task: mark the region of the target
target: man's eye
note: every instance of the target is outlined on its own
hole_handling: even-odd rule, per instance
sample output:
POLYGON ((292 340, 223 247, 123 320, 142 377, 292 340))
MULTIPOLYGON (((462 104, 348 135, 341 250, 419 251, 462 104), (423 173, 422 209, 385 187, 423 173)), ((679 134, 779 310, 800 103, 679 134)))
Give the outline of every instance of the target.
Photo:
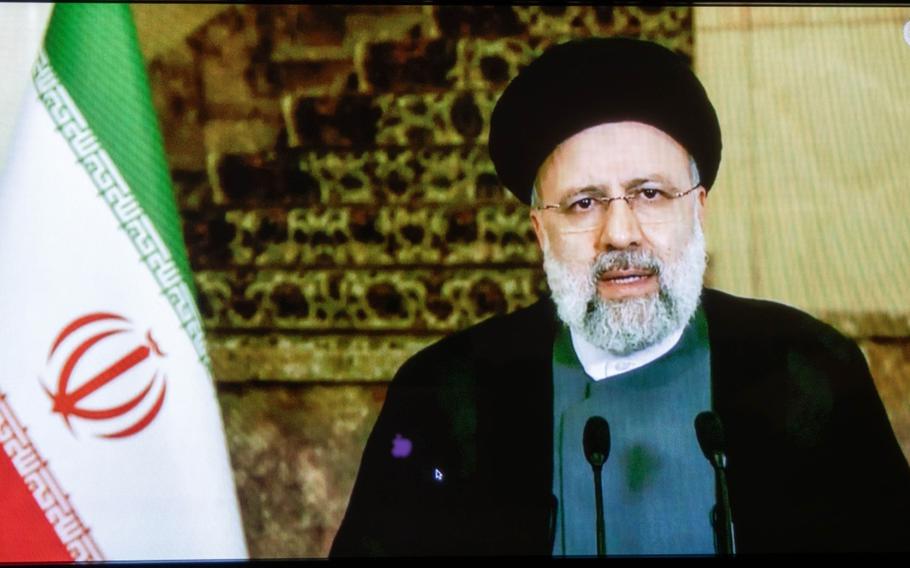
POLYGON ((589 211, 594 205, 594 199, 590 197, 585 197, 570 203, 569 208, 568 206, 569 211, 574 212, 589 211))
POLYGON ((662 190, 654 188, 644 188, 637 191, 637 196, 643 197, 646 201, 654 201, 666 197, 666 194, 662 190))

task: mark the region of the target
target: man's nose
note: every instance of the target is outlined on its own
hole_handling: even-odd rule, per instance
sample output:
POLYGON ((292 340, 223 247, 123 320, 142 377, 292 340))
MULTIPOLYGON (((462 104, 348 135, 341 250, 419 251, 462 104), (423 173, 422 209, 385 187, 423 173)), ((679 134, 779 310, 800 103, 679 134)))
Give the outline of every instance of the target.
POLYGON ((605 250, 620 250, 640 245, 642 240, 641 226, 635 214, 628 203, 620 198, 609 203, 604 214, 604 218, 599 241, 600 246, 605 250))

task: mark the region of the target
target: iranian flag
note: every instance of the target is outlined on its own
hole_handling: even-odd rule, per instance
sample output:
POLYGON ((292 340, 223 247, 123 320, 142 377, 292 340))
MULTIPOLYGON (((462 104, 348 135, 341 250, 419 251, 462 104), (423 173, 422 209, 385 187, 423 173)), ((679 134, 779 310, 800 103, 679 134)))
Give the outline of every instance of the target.
POLYGON ((178 216, 146 74, 128 5, 64 5, 55 6, 0 180, 0 496, 0 561, 130 560, 244 558, 246 553, 231 470, 178 216))

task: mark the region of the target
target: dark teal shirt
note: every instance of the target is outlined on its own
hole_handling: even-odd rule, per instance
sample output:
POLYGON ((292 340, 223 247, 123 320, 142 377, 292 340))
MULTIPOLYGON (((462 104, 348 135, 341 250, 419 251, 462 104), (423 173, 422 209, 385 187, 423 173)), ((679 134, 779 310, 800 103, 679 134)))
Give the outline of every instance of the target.
POLYGON ((584 427, 590 416, 601 415, 610 423, 611 450, 603 471, 603 483, 607 555, 670 554, 714 554, 714 547, 710 513, 714 503, 714 472, 700 450, 694 430, 695 415, 711 408, 710 355, 706 320, 700 307, 675 346, 655 361, 625 373, 597 381, 586 374, 574 350, 568 328, 562 327, 556 338, 553 362, 554 398, 554 491, 558 504, 553 555, 596 555, 594 483, 592 469, 585 457, 582 444, 584 427))

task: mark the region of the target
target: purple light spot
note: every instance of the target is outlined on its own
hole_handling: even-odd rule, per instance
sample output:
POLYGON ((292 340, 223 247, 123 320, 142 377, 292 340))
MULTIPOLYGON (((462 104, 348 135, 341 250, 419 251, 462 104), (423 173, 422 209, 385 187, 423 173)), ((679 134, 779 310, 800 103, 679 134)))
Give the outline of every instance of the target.
POLYGON ((392 442, 392 448, 391 453, 394 458, 406 458, 412 453, 412 441, 404 437, 400 434, 396 434, 392 442))

